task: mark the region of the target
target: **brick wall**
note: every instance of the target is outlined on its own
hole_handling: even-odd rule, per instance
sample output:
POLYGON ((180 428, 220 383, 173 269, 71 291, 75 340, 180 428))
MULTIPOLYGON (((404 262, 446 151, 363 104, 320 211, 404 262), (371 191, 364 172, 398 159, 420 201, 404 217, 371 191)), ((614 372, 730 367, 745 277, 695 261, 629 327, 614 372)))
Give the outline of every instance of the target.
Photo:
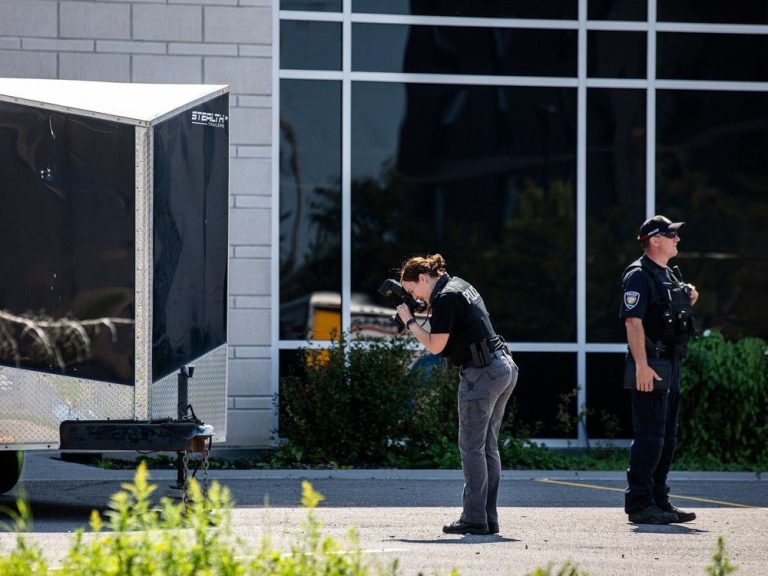
POLYGON ((230 245, 228 446, 269 446, 272 423, 271 342, 270 338, 271 228, 272 0, 0 0, 0 76, 153 83, 205 83, 230 85, 230 245))

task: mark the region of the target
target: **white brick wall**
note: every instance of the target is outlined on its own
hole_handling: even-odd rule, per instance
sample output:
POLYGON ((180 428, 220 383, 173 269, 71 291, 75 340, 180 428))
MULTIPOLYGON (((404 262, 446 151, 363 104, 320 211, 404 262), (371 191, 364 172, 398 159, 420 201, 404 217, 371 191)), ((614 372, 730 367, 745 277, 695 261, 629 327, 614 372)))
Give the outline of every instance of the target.
POLYGON ((229 84, 231 97, 230 262, 228 446, 266 446, 272 442, 271 323, 271 216, 272 20, 273 0, 0 0, 0 76, 75 79, 134 82, 179 82, 229 84))

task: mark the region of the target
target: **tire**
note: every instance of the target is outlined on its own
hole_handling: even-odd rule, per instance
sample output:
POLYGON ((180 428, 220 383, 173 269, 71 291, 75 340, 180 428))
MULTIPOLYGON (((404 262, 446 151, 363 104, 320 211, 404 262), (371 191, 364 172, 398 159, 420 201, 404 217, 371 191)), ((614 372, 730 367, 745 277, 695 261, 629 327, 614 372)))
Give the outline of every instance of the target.
POLYGON ((22 451, 0 451, 0 495, 9 491, 15 486, 19 479, 23 468, 24 454, 22 451))

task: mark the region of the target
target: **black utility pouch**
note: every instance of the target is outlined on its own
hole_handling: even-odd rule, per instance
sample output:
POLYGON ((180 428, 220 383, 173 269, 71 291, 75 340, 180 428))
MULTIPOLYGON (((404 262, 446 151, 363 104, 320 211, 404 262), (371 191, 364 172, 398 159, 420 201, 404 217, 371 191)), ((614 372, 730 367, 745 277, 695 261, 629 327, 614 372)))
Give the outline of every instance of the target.
MULTIPOLYGON (((652 357, 647 359, 649 365, 663 380, 654 380, 654 390, 665 390, 669 388, 672 370, 672 361, 664 358, 654 358, 652 357)), ((628 355, 626 359, 623 380, 623 387, 627 389, 632 389, 636 388, 636 365, 634 359, 628 355)))
POLYGON ((491 364, 491 353, 485 340, 468 345, 469 347, 472 365, 477 368, 482 368, 491 364))

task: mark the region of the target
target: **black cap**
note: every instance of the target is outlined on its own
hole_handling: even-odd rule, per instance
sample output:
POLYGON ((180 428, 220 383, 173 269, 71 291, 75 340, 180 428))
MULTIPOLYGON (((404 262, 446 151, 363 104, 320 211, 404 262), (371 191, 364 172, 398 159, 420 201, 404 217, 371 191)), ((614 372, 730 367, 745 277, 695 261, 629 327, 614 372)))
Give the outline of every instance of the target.
POLYGON ((638 233, 638 241, 643 242, 656 235, 661 235, 669 237, 673 237, 677 232, 681 228, 686 224, 683 222, 673 222, 661 215, 656 215, 644 222, 641 226, 638 233))

